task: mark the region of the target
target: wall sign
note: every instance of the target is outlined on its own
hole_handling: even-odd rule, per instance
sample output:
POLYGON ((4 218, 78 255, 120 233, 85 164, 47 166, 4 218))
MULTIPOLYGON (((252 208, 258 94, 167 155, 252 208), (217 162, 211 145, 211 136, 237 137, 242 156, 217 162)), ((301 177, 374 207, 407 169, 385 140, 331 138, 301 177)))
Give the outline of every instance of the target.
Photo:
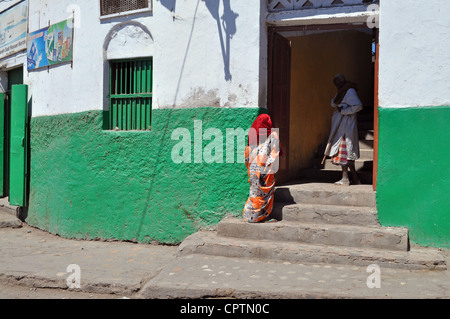
POLYGON ((28 34, 27 41, 27 69, 32 70, 68 62, 72 62, 73 56, 73 19, 69 19, 61 22, 28 34))
POLYGON ((0 59, 16 53, 26 49, 27 20, 28 10, 27 1, 23 1, 12 7, 0 14, 0 59))

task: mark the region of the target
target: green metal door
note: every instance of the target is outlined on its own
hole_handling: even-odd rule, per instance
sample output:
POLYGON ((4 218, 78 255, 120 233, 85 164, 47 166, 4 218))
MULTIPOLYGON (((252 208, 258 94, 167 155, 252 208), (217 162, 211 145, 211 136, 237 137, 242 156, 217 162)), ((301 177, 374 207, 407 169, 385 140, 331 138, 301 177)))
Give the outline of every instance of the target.
POLYGON ((27 151, 28 147, 27 143, 28 139, 28 89, 27 85, 13 85, 11 91, 11 108, 10 113, 11 119, 10 142, 10 182, 9 199, 10 205, 26 207, 27 189, 27 151))
POLYGON ((4 197, 7 196, 4 186, 5 176, 5 168, 4 170, 5 163, 4 159, 5 153, 5 145, 6 147, 5 138, 5 105, 6 107, 5 101, 5 97, 6 97, 5 93, 0 93, 0 197, 4 197))

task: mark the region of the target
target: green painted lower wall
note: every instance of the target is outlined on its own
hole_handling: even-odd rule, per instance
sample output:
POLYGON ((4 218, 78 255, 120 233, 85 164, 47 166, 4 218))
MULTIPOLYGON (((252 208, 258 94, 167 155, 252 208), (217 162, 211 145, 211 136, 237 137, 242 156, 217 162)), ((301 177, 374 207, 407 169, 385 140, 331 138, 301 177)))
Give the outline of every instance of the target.
MULTIPOLYGON (((177 128, 187 128, 194 137, 194 120, 203 121, 203 131, 209 128, 220 128, 224 135, 226 128, 249 128, 261 109, 234 109, 200 108, 198 109, 153 110, 152 132, 116 132, 103 130, 103 112, 98 111, 75 114, 33 118, 31 122, 31 149, 30 192, 27 223, 38 228, 69 238, 134 240, 141 242, 179 243, 187 236, 201 228, 216 224, 227 214, 240 215, 248 195, 247 171, 244 164, 205 164, 174 164, 171 155, 172 149, 178 142, 171 139, 172 132, 177 128)), ((450 107, 429 107, 396 109, 379 108, 379 152, 377 200, 379 218, 382 225, 409 227, 412 242, 422 245, 450 248, 450 148, 446 145, 450 140, 450 107)), ((211 141, 203 141, 204 148, 211 141)))
MULTIPOLYGON (((153 110, 152 132, 115 132, 102 130, 104 113, 100 111, 75 114, 33 118, 31 122, 31 160, 30 193, 27 221, 32 226, 69 238, 134 240, 141 242, 179 243, 186 237, 200 228, 215 224, 227 214, 240 215, 248 195, 247 171, 244 164, 216 164, 176 164, 172 161, 171 150, 178 142, 171 139, 172 131, 177 128, 186 128, 194 135, 194 120, 203 120, 203 131, 209 128, 219 128, 225 133, 226 128, 239 128, 248 129, 261 109, 234 109, 200 108, 198 109, 153 110)), ((212 141, 203 141, 204 146, 212 141)))
POLYGON ((450 248, 450 107, 423 107, 419 108, 403 108, 399 109, 379 108, 379 152, 377 198, 378 213, 381 224, 385 226, 404 226, 409 228, 411 241, 420 245, 450 248))

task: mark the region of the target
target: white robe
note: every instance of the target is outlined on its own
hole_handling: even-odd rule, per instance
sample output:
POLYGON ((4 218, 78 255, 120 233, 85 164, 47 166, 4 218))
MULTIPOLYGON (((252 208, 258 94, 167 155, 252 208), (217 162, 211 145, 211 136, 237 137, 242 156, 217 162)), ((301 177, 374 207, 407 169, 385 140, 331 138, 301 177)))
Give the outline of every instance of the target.
POLYGON ((330 136, 327 145, 331 142, 331 149, 324 155, 331 156, 335 156, 338 152, 340 143, 345 134, 346 139, 347 155, 347 160, 355 160, 360 157, 359 140, 357 121, 357 113, 363 109, 362 103, 357 94, 355 89, 351 88, 347 92, 342 102, 338 106, 333 102, 336 97, 331 101, 331 105, 335 110, 332 117, 332 124, 330 136), (331 140, 332 136, 336 129, 342 116, 343 114, 343 120, 332 142, 331 140), (336 106, 342 107, 343 109, 340 113, 336 106))

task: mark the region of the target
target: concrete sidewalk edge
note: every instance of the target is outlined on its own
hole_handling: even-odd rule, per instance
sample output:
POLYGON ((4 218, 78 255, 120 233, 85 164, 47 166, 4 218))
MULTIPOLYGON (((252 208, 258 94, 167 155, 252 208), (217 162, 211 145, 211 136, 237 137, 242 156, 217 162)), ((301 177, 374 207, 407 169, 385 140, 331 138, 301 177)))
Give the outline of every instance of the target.
MULTIPOLYGON (((402 281, 406 281, 405 285, 414 288, 409 291, 403 290, 397 294, 374 294, 368 293, 360 294, 350 286, 341 286, 348 289, 341 291, 326 278, 329 289, 316 290, 318 283, 323 280, 322 274, 332 274, 336 280, 338 275, 346 275, 351 270, 342 265, 319 265, 304 263, 302 272, 311 272, 309 284, 299 285, 294 281, 302 276, 296 263, 285 263, 244 258, 235 258, 189 254, 182 257, 174 251, 190 248, 182 245, 169 247, 118 242, 101 242, 65 239, 31 227, 24 223, 22 228, 3 230, 2 255, 3 261, 0 270, 0 282, 10 285, 15 285, 32 288, 70 290, 66 281, 69 273, 56 273, 64 270, 68 260, 80 260, 91 254, 95 254, 84 267, 81 288, 72 290, 79 292, 114 295, 143 299, 193 299, 216 298, 243 299, 385 299, 408 298, 450 298, 450 271, 430 271, 426 272, 402 271, 383 271, 383 278, 397 285, 402 281), (111 252, 121 258, 105 269, 102 263, 111 256, 111 252), (286 277, 287 288, 283 290, 279 289, 280 276, 286 277), (261 279, 252 279, 254 267, 261 269, 261 279), (139 257, 129 257, 135 248, 141 251, 139 257), (269 270, 277 272, 271 280, 267 275, 269 270), (234 276, 226 277, 221 270, 232 272, 234 276), (143 260, 151 256, 150 263, 135 263, 143 260), (296 274, 289 277, 288 270, 296 270, 296 274), (128 262, 130 258, 136 258, 137 262, 128 262), (46 250, 43 255, 35 250, 46 250), (415 285, 424 285, 424 291, 415 285), (211 286, 212 279, 219 281, 211 286), (113 248, 122 252, 112 252, 113 248), (240 270, 233 271, 236 265, 240 270), (203 282, 209 284, 202 287, 203 282)), ((368 275, 364 267, 359 267, 355 276, 361 292, 368 275)), ((450 261, 450 251, 445 251, 445 258, 450 261)))

